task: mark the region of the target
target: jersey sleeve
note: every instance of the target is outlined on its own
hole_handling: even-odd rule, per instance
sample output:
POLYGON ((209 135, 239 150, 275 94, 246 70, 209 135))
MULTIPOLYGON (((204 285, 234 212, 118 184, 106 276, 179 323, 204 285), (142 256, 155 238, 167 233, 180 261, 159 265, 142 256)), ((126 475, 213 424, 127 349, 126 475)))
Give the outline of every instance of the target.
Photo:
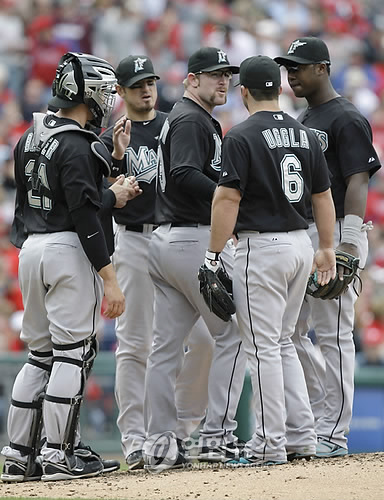
POLYGON ((372 144, 372 132, 368 123, 361 117, 356 114, 356 116, 351 116, 343 117, 343 119, 348 118, 338 130, 335 141, 338 160, 344 179, 354 174, 367 171, 372 175, 380 166, 380 161, 376 152, 372 144))
POLYGON ((20 172, 18 166, 22 165, 24 169, 24 165, 19 160, 19 153, 20 141, 14 151, 15 178, 16 188, 15 208, 14 217, 11 230, 10 239, 11 243, 17 248, 21 248, 27 236, 26 229, 24 224, 23 213, 25 201, 27 195, 23 181, 24 177, 24 171, 20 172))
POLYGON ((227 134, 224 138, 222 148, 222 164, 220 178, 218 184, 223 186, 228 185, 228 187, 236 187, 243 194, 248 178, 249 156, 248 151, 246 146, 235 138, 227 134))
POLYGON ((113 127, 110 127, 104 131, 100 136, 100 138, 110 152, 111 154, 113 150, 113 127))
POLYGON ((326 160, 318 141, 317 137, 314 134, 313 140, 311 145, 314 149, 314 158, 312 171, 311 175, 312 181, 312 194, 321 193, 325 191, 331 187, 330 174, 326 160))
POLYGON ((183 120, 178 123, 173 124, 170 131, 170 142, 171 146, 170 153, 170 172, 181 167, 191 167, 202 171, 209 151, 209 141, 207 133, 199 123, 190 121, 183 120), (187 143, 189 147, 185 147, 187 143))
POLYGON ((96 182, 94 160, 91 153, 81 155, 71 158, 68 162, 64 164, 60 171, 61 182, 64 192, 69 211, 71 212, 82 206, 88 201, 100 208, 101 204, 99 193, 96 182))
MULTIPOLYGON (((115 178, 122 173, 126 173, 125 162, 125 158, 118 160, 112 156, 111 174, 111 177, 115 178)), ((107 129, 100 135, 100 139, 105 145, 110 153, 112 154, 114 148, 113 141, 113 125, 107 129)))

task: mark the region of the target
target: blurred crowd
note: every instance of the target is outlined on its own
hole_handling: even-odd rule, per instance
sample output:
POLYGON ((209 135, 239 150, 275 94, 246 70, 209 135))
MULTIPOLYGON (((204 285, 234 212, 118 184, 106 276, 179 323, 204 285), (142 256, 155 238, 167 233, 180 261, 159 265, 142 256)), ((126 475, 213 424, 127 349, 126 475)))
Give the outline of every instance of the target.
MULTIPOLYGON (((274 57, 285 53, 291 41, 300 36, 314 35, 323 39, 328 45, 332 59, 331 78, 337 91, 350 99, 369 120, 372 126, 376 150, 384 163, 384 2, 379 0, 237 0, 0 0, 0 329, 0 352, 23 350, 24 346, 19 340, 23 306, 17 279, 18 251, 9 243, 9 231, 12 220, 15 190, 13 176, 13 148, 21 135, 30 125, 33 112, 46 110, 56 67, 61 55, 68 51, 92 53, 107 60, 114 65, 129 54, 145 54, 150 56, 161 79, 158 83, 158 109, 168 111, 183 92, 182 81, 187 71, 186 61, 191 54, 203 45, 218 46, 226 52, 232 64, 237 64, 250 55, 262 54, 274 57)), ((384 167, 371 182, 368 200, 366 220, 372 220, 375 228, 369 233, 370 245, 369 262, 362 274, 363 286, 357 305, 355 336, 359 364, 384 364, 384 167)), ((231 88, 227 104, 219 108, 215 114, 221 123, 224 132, 247 117, 238 89, 231 88)), ((282 109, 296 117, 305 104, 305 100, 296 100, 283 74, 282 109)), ((114 324, 105 320, 101 335, 103 349, 114 349, 114 324)), ((114 118, 122 114, 122 103, 117 101, 114 118)))

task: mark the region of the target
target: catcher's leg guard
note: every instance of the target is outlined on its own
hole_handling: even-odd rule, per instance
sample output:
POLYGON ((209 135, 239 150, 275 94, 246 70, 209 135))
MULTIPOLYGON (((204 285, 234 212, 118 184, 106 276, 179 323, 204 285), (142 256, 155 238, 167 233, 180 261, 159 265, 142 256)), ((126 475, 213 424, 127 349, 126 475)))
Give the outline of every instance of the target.
POLYGON ((29 355, 29 359, 17 376, 13 390, 8 420, 8 430, 10 437, 10 445, 3 448, 2 453, 7 457, 1 477, 3 481, 15 482, 41 479, 41 468, 36 459, 40 452, 40 443, 43 424, 42 409, 45 388, 51 369, 52 351, 45 352, 31 351, 29 355), (32 392, 33 401, 27 401, 32 392))
MULTIPOLYGON (((86 381, 89 376, 93 363, 98 351, 98 344, 95 335, 79 342, 63 345, 53 344, 54 354, 56 350, 64 353, 77 350, 78 358, 61 355, 54 355, 53 360, 53 371, 54 373, 56 363, 62 363, 74 366, 80 368, 80 388, 74 396, 64 397, 51 394, 46 394, 45 398, 46 402, 56 403, 70 407, 66 419, 66 424, 59 432, 61 436, 61 442, 52 442, 47 429, 47 442, 45 447, 63 451, 68 455, 74 455, 76 436, 80 412, 80 406, 82 402, 86 381)), ((48 415, 46 420, 50 419, 49 409, 45 408, 48 415)), ((52 384, 48 391, 54 389, 54 384, 52 384)), ((68 370, 68 375, 73 375, 72 371, 68 370)), ((68 393, 71 394, 71 387, 68 387, 68 393)), ((58 419, 61 420, 59 426, 63 423, 62 419, 58 419)))

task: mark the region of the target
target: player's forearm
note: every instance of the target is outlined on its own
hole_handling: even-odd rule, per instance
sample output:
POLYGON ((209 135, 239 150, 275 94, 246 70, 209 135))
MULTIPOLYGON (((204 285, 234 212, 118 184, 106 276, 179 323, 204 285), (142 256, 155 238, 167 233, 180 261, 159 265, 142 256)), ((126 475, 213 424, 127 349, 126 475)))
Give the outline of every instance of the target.
POLYGON ((319 236, 319 248, 325 249, 326 248, 333 248, 334 244, 335 209, 330 189, 321 193, 313 194, 312 197, 312 202, 314 217, 319 236))
POLYGON ((101 277, 103 279, 104 283, 109 283, 110 285, 114 285, 118 286, 118 284, 116 274, 114 269, 112 263, 110 263, 98 270, 98 273, 101 277))
POLYGON ((365 217, 366 205, 368 190, 369 172, 361 172, 353 175, 347 179, 347 188, 345 196, 344 207, 344 213, 345 215, 349 214, 356 215, 362 219, 365 217))
POLYGON ((239 208, 240 198, 241 200, 240 194, 237 190, 220 186, 222 187, 217 188, 212 204, 211 225, 211 234, 209 248, 212 252, 221 252, 223 249, 226 243, 231 237, 236 223, 239 208))
POLYGON ((97 215, 97 208, 90 203, 87 204, 71 212, 71 216, 82 246, 89 260, 97 271, 109 264, 110 260, 104 233, 101 223, 97 215))

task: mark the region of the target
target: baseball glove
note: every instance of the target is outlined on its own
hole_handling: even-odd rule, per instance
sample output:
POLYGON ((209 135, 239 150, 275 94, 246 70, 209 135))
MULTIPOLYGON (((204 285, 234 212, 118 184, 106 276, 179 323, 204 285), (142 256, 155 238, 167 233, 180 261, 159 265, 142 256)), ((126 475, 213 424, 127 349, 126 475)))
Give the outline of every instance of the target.
POLYGON ((204 264, 199 268, 198 278, 200 282, 200 291, 209 309, 221 319, 227 322, 231 319, 231 315, 235 313, 235 305, 233 301, 232 290, 232 282, 226 271, 221 268, 216 272, 212 271, 204 264))
POLYGON ((317 275, 316 270, 310 277, 308 281, 306 293, 316 298, 320 298, 324 300, 337 298, 347 290, 350 283, 355 281, 356 278, 359 279, 357 272, 359 268, 359 258, 356 257, 348 253, 337 250, 335 251, 336 261, 336 269, 340 264, 349 271, 343 274, 343 280, 339 279, 338 274, 325 285, 319 285, 317 282, 317 275))

